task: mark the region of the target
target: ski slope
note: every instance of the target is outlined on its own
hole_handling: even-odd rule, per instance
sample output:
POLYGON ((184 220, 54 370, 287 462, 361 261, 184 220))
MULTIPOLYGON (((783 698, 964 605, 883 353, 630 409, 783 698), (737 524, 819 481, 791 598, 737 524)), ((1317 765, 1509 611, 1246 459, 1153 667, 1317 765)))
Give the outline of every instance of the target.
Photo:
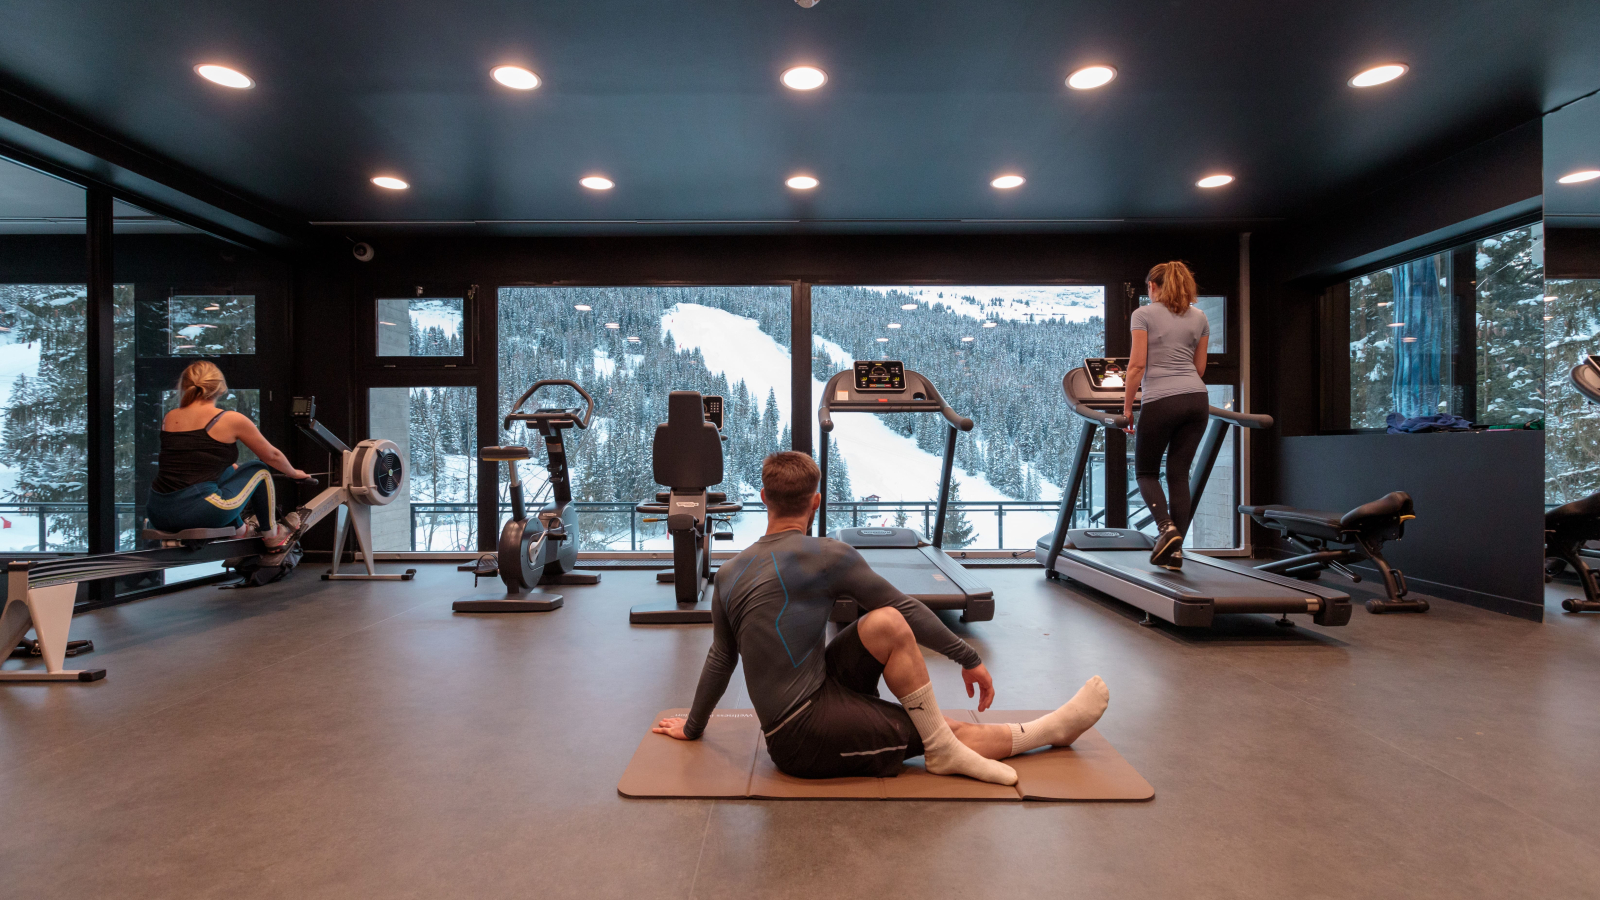
MULTIPOLYGON (((709 371, 723 373, 731 383, 742 380, 755 396, 764 398, 770 389, 782 400, 790 395, 790 350, 761 330, 757 321, 700 304, 678 303, 664 312, 661 324, 680 350, 699 349, 709 371)), ((877 415, 837 415, 830 440, 835 442, 848 468, 853 490, 857 497, 876 494, 886 501, 920 501, 936 499, 942 459, 919 448, 913 439, 891 430, 877 415)), ((1013 547, 1030 546, 1034 537, 1053 526, 1053 513, 1008 513, 1006 543, 1013 547)), ((1000 492, 981 474, 955 468, 963 501, 1017 500, 1000 492)), ((735 542, 719 544, 718 549, 742 548, 762 533, 765 516, 742 516, 735 528, 735 542)), ((997 520, 992 514, 968 513, 974 529, 972 547, 995 547, 997 520)), ((814 335, 814 344, 824 350, 841 370, 850 364, 850 358, 841 346, 814 335)), ((791 411, 780 401, 782 424, 789 424, 791 411)), ((812 395, 820 398, 824 384, 812 379, 812 395)), ((1059 489, 1047 484, 1044 488, 1045 498, 1059 496, 1059 489)), ((921 529, 920 515, 914 515, 908 525, 921 529)), ((863 520, 861 524, 885 524, 863 520)))

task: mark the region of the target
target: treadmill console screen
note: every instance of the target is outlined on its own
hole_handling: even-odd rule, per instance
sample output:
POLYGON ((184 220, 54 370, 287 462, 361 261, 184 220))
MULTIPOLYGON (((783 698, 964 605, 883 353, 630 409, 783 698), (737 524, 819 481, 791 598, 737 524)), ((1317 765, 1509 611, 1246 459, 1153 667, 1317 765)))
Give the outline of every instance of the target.
POLYGON ((1084 365, 1094 388, 1099 390, 1112 389, 1123 389, 1126 384, 1125 379, 1129 358, 1087 358, 1084 365))
POLYGON ((706 420, 714 424, 720 432, 724 423, 724 409, 722 397, 713 395, 703 395, 702 400, 706 420))
POLYGON ((880 360, 878 361, 854 361, 855 389, 857 393, 888 393, 901 392, 906 389, 906 383, 903 362, 880 360))

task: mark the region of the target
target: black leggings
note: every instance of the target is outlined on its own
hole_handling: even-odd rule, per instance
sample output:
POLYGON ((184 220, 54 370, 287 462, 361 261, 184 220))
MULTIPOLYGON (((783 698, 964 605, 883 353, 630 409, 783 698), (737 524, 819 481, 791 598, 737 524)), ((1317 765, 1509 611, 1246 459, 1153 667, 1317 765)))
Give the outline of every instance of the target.
POLYGON ((1208 423, 1208 395, 1199 391, 1160 398, 1143 405, 1136 427, 1135 468, 1138 487, 1145 503, 1162 529, 1175 524, 1180 534, 1186 535, 1193 515, 1189 483, 1191 465, 1208 423), (1167 456, 1167 497, 1163 496, 1160 483, 1161 466, 1163 453, 1167 456), (1171 514, 1168 510, 1168 496, 1171 501, 1171 514))

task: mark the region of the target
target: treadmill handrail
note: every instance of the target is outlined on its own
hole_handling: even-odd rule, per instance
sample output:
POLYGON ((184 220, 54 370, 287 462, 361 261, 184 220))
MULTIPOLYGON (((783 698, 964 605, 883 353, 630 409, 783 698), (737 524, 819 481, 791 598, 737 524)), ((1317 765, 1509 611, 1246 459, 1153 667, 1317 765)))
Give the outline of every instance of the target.
MULTIPOLYGON (((952 426, 964 432, 971 431, 975 425, 973 420, 955 412, 931 381, 917 372, 907 369, 908 382, 911 376, 918 378, 927 389, 928 399, 873 404, 869 407, 863 403, 858 409, 854 404, 840 412, 924 412, 938 410, 952 426)), ((829 397, 834 396, 836 383, 848 377, 853 379, 855 373, 852 369, 837 373, 830 378, 823 392, 817 410, 819 425, 823 432, 833 431, 832 408, 829 397)))
POLYGON ((1211 418, 1218 419, 1243 427, 1258 429, 1271 428, 1275 422, 1270 415, 1247 413, 1211 406, 1208 411, 1211 418))

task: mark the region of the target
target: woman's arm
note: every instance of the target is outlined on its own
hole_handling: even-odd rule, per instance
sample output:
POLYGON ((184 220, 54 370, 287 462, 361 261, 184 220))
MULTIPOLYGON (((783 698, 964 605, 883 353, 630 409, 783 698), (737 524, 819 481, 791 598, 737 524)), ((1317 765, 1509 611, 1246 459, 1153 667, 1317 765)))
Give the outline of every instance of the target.
POLYGON ((1136 329, 1131 332, 1132 346, 1129 366, 1126 375, 1123 410, 1123 415, 1130 420, 1128 431, 1132 432, 1133 405, 1135 397, 1140 389, 1144 372, 1147 365, 1148 341, 1148 332, 1142 329, 1136 329))
POLYGON ((268 441, 264 437, 254 423, 248 417, 238 413, 230 413, 224 420, 232 429, 237 440, 243 443, 263 462, 272 468, 298 480, 302 480, 309 477, 305 472, 293 466, 286 456, 268 441))
POLYGON ((1198 374, 1203 378, 1206 369, 1209 339, 1209 335, 1202 335, 1197 346, 1194 362, 1198 374))

